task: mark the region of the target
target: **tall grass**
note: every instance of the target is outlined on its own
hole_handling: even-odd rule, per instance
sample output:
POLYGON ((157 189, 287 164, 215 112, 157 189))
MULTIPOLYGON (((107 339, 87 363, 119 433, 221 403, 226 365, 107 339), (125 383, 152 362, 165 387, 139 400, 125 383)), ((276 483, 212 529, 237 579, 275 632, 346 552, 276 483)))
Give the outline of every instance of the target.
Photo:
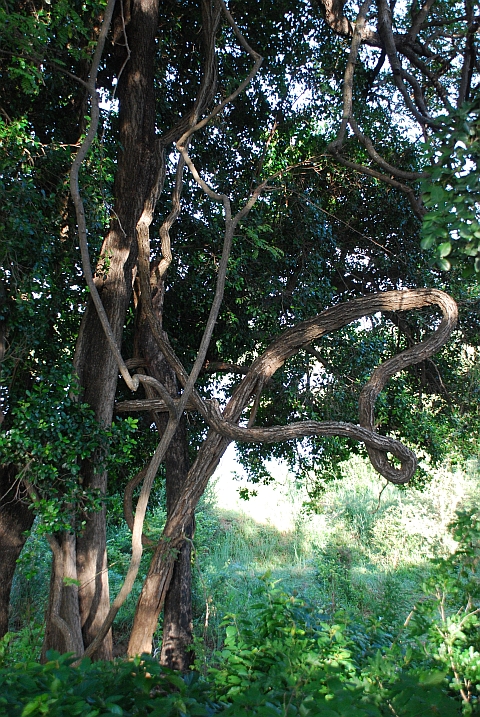
MULTIPOLYGON (((458 508, 478 499, 480 495, 478 466, 473 462, 463 470, 444 466, 436 471, 431 481, 422 487, 401 488, 382 482, 365 461, 355 457, 342 466, 343 480, 326 484, 313 513, 304 511, 299 500, 292 500, 292 530, 282 531, 268 523, 255 522, 245 511, 219 510, 211 500, 198 515, 197 522, 194 602, 198 649, 208 660, 208 653, 220 644, 223 632, 219 627, 226 614, 245 614, 254 600, 261 576, 267 573, 289 593, 298 593, 332 615, 344 611, 345 619, 363 618, 381 622, 385 629, 396 629, 405 619, 419 595, 430 568, 429 558, 448 555, 455 547, 447 528, 458 508)), ((295 481, 292 476, 289 491, 295 491, 295 481)))

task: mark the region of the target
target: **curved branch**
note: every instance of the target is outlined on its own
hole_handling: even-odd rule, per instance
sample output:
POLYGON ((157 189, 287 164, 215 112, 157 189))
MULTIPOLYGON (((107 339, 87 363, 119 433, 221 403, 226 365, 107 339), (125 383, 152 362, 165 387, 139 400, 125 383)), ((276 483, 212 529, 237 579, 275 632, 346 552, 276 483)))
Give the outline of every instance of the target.
MULTIPOLYGON (((222 416, 212 402, 193 403, 216 433, 234 440, 269 442, 277 440, 287 440, 304 435, 334 435, 334 426, 338 426, 339 434, 364 441, 369 448, 369 454, 376 469, 391 482, 404 482, 406 473, 390 464, 386 454, 391 453, 399 458, 407 467, 407 472, 412 470, 412 454, 397 441, 388 445, 381 442, 394 440, 374 434, 374 408, 377 397, 391 376, 411 365, 424 360, 436 352, 445 344, 456 325, 458 314, 456 302, 444 292, 434 289, 416 289, 401 291, 392 291, 359 298, 330 308, 320 314, 289 329, 271 343, 264 353, 253 362, 246 376, 235 390, 222 416), (252 396, 258 396, 259 387, 264 385, 285 362, 299 351, 309 347, 312 342, 361 318, 379 312, 408 311, 426 306, 439 306, 444 317, 435 332, 426 339, 386 361, 375 369, 370 380, 362 391, 359 402, 360 427, 344 423, 332 423, 306 422, 285 426, 245 429, 236 425, 252 396), (355 433, 359 428, 366 429, 367 433, 355 433), (303 428, 311 433, 302 434, 303 428)), ((152 403, 137 401, 138 410, 150 408, 152 403)))
POLYGON ((421 7, 413 19, 411 27, 407 35, 408 41, 411 43, 415 41, 432 7, 436 0, 425 0, 421 7))
POLYGON ((388 464, 388 470, 384 469, 380 472, 391 482, 397 484, 407 483, 413 475, 417 466, 417 462, 415 454, 398 440, 378 434, 372 430, 346 422, 325 421, 321 422, 310 420, 295 422, 285 426, 255 427, 242 427, 224 420, 217 403, 213 401, 209 404, 209 421, 211 426, 221 435, 240 442, 267 443, 283 442, 303 438, 309 436, 341 436, 365 443, 368 449, 375 451, 382 456, 390 453, 401 461, 401 467, 397 468, 388 464))
MULTIPOLYGON (((452 331, 456 318, 456 306, 452 299, 442 292, 428 289, 415 290, 387 292, 362 298, 336 306, 286 331, 272 343, 264 353, 253 362, 248 373, 233 393, 222 415, 213 406, 206 406, 206 420, 214 426, 203 443, 185 481, 182 492, 169 516, 163 532, 163 538, 156 547, 148 577, 150 594, 155 594, 154 616, 145 610, 141 616, 142 628, 137 631, 136 639, 129 644, 128 653, 132 655, 149 651, 158 613, 162 606, 169 583, 173 563, 172 548, 176 549, 182 544, 184 526, 188 524, 194 514, 195 508, 211 476, 232 439, 228 436, 233 434, 240 439, 272 439, 271 429, 251 429, 262 433, 243 433, 249 430, 236 426, 244 409, 263 382, 272 376, 291 356, 320 337, 366 315, 382 311, 404 311, 438 304, 444 313, 448 314, 448 329, 452 331)), ((357 436, 379 449, 381 444, 386 454, 394 448, 407 471, 411 471, 408 465, 413 459, 409 450, 390 439, 377 435, 371 430, 349 424, 337 424, 335 429, 351 437, 357 436)), ((313 422, 296 428, 280 427, 284 438, 294 438, 307 428, 316 434, 326 426, 313 422), (291 434, 286 433, 284 429, 292 430, 291 434)), ((402 477, 396 468, 391 466, 390 478, 398 482, 402 477)), ((433 351, 437 345, 437 339, 430 337, 429 350, 433 351)), ((445 340, 447 335, 442 329, 441 337, 445 340)))
POLYGON ((362 43, 363 30, 365 26, 367 12, 371 4, 372 0, 365 0, 360 9, 358 14, 353 33, 352 41, 344 76, 343 91, 343 112, 341 125, 336 140, 330 145, 338 151, 342 147, 344 140, 347 126, 352 116, 353 96, 353 83, 355 68, 359 50, 362 43))
MULTIPOLYGON (((145 476, 148 469, 144 468, 131 479, 127 485, 124 492, 123 505, 124 518, 131 532, 133 532, 134 522, 134 515, 132 505, 133 492, 137 486, 141 483, 145 476)), ((142 545, 152 547, 156 545, 156 542, 152 540, 142 533, 142 545)))
POLYGON ((420 200, 416 197, 413 189, 398 180, 369 167, 350 161, 337 152, 332 152, 332 156, 341 164, 360 173, 380 180, 400 190, 407 196, 415 216, 420 220, 422 220, 426 212, 424 207, 420 200))
POLYGON ((366 149, 369 156, 385 171, 400 179, 407 180, 415 180, 423 178, 427 176, 426 173, 418 172, 410 172, 399 169, 389 164, 376 150, 371 139, 363 134, 357 124, 353 116, 351 116, 349 122, 350 125, 355 135, 360 142, 366 149))
MULTIPOLYGON (((285 332, 252 364, 249 373, 237 388, 222 417, 227 423, 238 422, 242 411, 259 384, 264 384, 284 363, 287 359, 295 355, 300 349, 323 336, 365 316, 378 312, 411 310, 433 305, 439 306, 444 317, 436 331, 424 341, 406 350, 377 367, 361 393, 359 409, 361 427, 374 432, 374 408, 377 397, 391 376, 411 365, 419 362, 435 353, 447 341, 457 322, 458 312, 456 304, 452 298, 443 292, 433 289, 420 289, 416 290, 395 291, 364 297, 333 307, 285 332)), ((403 482, 405 473, 390 464, 386 452, 396 455, 397 446, 384 450, 374 446, 367 435, 366 443, 374 467, 391 482, 403 482)), ((222 435, 232 438, 230 426, 221 427, 214 413, 212 427, 222 435)), ((407 466, 407 472, 411 470, 411 457, 409 453, 404 456, 397 455, 407 466)), ((322 431, 321 424, 316 424, 314 431, 322 431)), ((248 440, 254 440, 252 434, 248 440)), ((345 430, 342 423, 340 430, 345 430)))
POLYGON ((386 0, 379 0, 378 7, 378 31, 384 45, 392 71, 394 81, 404 100, 406 106, 410 111, 416 120, 422 127, 426 125, 437 127, 437 125, 429 115, 418 111, 411 99, 402 77, 402 67, 398 57, 396 44, 392 26, 392 21, 391 12, 386 0))

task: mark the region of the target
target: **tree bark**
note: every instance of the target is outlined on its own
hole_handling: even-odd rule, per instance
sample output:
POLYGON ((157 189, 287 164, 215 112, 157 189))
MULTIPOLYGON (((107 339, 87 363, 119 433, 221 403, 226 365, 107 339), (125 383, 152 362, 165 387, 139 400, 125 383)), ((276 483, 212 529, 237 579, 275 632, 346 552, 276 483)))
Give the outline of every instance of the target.
MULTIPOLYGON (((163 164, 155 129, 154 65, 155 61, 155 42, 158 20, 158 0, 133 0, 124 14, 126 22, 126 40, 122 33, 115 39, 119 68, 126 61, 118 86, 119 110, 119 151, 114 188, 115 199, 114 218, 102 248, 101 256, 108 267, 97 274, 96 283, 115 338, 120 346, 126 313, 131 297, 137 254, 137 224, 147 201, 155 201, 161 184, 163 164), (126 55, 127 40, 130 54, 126 55)), ((86 516, 86 525, 76 542, 76 569, 79 582, 78 601, 84 644, 89 645, 109 611, 109 596, 106 551, 106 532, 105 509, 86 516)), ((107 427, 112 420, 118 369, 94 307, 90 301, 79 333, 74 364, 82 391, 81 399, 92 407, 99 422, 107 427)), ((98 470, 98 461, 84 463, 82 474, 84 488, 107 492, 107 474, 98 470)), ((93 657, 97 659, 112 659, 112 641, 110 633, 93 657)), ((49 624, 46 634, 52 636, 57 628, 49 624)))
POLYGON ((52 549, 53 556, 50 585, 50 598, 47 610, 46 623, 46 632, 42 648, 41 661, 46 663, 48 650, 53 649, 61 653, 72 652, 79 658, 84 652, 82 629, 79 608, 79 593, 77 581, 76 554, 75 534, 71 533, 63 533, 58 536, 51 536, 49 541, 52 549))
POLYGON ((128 648, 128 655, 133 656, 144 653, 152 653, 152 638, 157 626, 159 616, 167 596, 173 575, 175 563, 186 541, 188 527, 193 519, 196 507, 207 486, 209 480, 231 440, 218 435, 213 431, 209 431, 207 438, 201 447, 194 463, 189 471, 181 493, 177 498, 168 517, 164 532, 155 550, 138 602, 128 648))
MULTIPOLYGON (((193 641, 192 602, 191 585, 192 581, 191 568, 191 542, 194 532, 194 517, 184 530, 188 539, 183 543, 174 564, 170 585, 165 598, 161 658, 161 663, 173 669, 187 671, 193 661, 194 655, 190 648, 193 641)), ((181 419, 166 456, 165 461, 167 521, 183 488, 188 472, 188 439, 185 415, 181 419)), ((177 380, 173 371, 159 351, 146 317, 140 312, 136 342, 136 353, 143 357, 148 373, 164 385, 175 399, 179 393, 177 380)), ((151 273, 152 297, 152 307, 161 326, 163 309, 164 284, 161 279, 155 282, 155 266, 151 273)), ((155 421, 160 433, 165 430, 167 422, 166 414, 154 414, 155 421)))
POLYGON ((0 576, 0 639, 8 631, 9 605, 12 583, 18 559, 27 538, 27 532, 32 526, 34 519, 34 512, 28 508, 29 504, 26 492, 23 501, 18 493, 23 493, 21 481, 17 479, 17 468, 12 465, 0 465, 0 576))

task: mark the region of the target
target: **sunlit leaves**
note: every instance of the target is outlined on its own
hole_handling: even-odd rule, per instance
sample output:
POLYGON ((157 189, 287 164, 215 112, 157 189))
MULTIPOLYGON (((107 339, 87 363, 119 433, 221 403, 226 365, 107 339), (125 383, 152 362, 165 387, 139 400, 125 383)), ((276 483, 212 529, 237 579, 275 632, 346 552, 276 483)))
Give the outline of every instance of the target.
POLYGON ((428 172, 428 179, 424 181, 423 201, 428 210, 423 222, 421 247, 425 249, 433 249, 438 267, 446 272, 452 265, 459 264, 464 267, 464 277, 480 271, 480 113, 478 108, 470 106, 458 110, 449 117, 443 117, 444 127, 429 144, 429 152, 433 167, 428 172))

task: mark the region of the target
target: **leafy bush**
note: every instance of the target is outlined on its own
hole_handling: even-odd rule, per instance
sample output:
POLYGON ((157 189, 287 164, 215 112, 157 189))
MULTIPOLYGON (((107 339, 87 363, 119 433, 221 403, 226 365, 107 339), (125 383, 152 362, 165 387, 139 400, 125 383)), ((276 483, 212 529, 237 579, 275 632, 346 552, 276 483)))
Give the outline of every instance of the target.
MULTIPOLYGON (((397 635, 390 634, 377 620, 369 618, 352 622, 343 610, 332 619, 295 596, 290 596, 274 585, 264 586, 247 614, 226 616, 224 647, 215 654, 205 680, 193 673, 183 677, 161 666, 149 656, 131 661, 92 664, 86 659, 75 669, 69 656, 50 655, 47 665, 26 662, 0 669, 0 716, 21 717, 47 715, 54 717, 120 715, 127 717, 186 717, 190 715, 244 717, 407 717, 480 715, 480 639, 478 635, 480 590, 477 568, 480 560, 480 515, 471 510, 459 513, 451 528, 457 547, 451 556, 434 560, 434 568, 426 581, 423 594, 397 635)), ((0 664, 8 644, 5 639, 0 647, 0 664)))
POLYGON ((199 681, 197 675, 191 674, 184 678, 160 665, 150 657, 123 662, 101 662, 93 663, 85 659, 77 669, 71 666, 73 658, 49 652, 49 661, 44 665, 33 663, 18 663, 14 669, 0 669, 0 715, 7 717, 37 717, 45 715, 49 717, 97 717, 105 715, 120 715, 124 717, 180 717, 184 715, 204 715, 213 714, 213 707, 209 708, 207 686, 199 681))

